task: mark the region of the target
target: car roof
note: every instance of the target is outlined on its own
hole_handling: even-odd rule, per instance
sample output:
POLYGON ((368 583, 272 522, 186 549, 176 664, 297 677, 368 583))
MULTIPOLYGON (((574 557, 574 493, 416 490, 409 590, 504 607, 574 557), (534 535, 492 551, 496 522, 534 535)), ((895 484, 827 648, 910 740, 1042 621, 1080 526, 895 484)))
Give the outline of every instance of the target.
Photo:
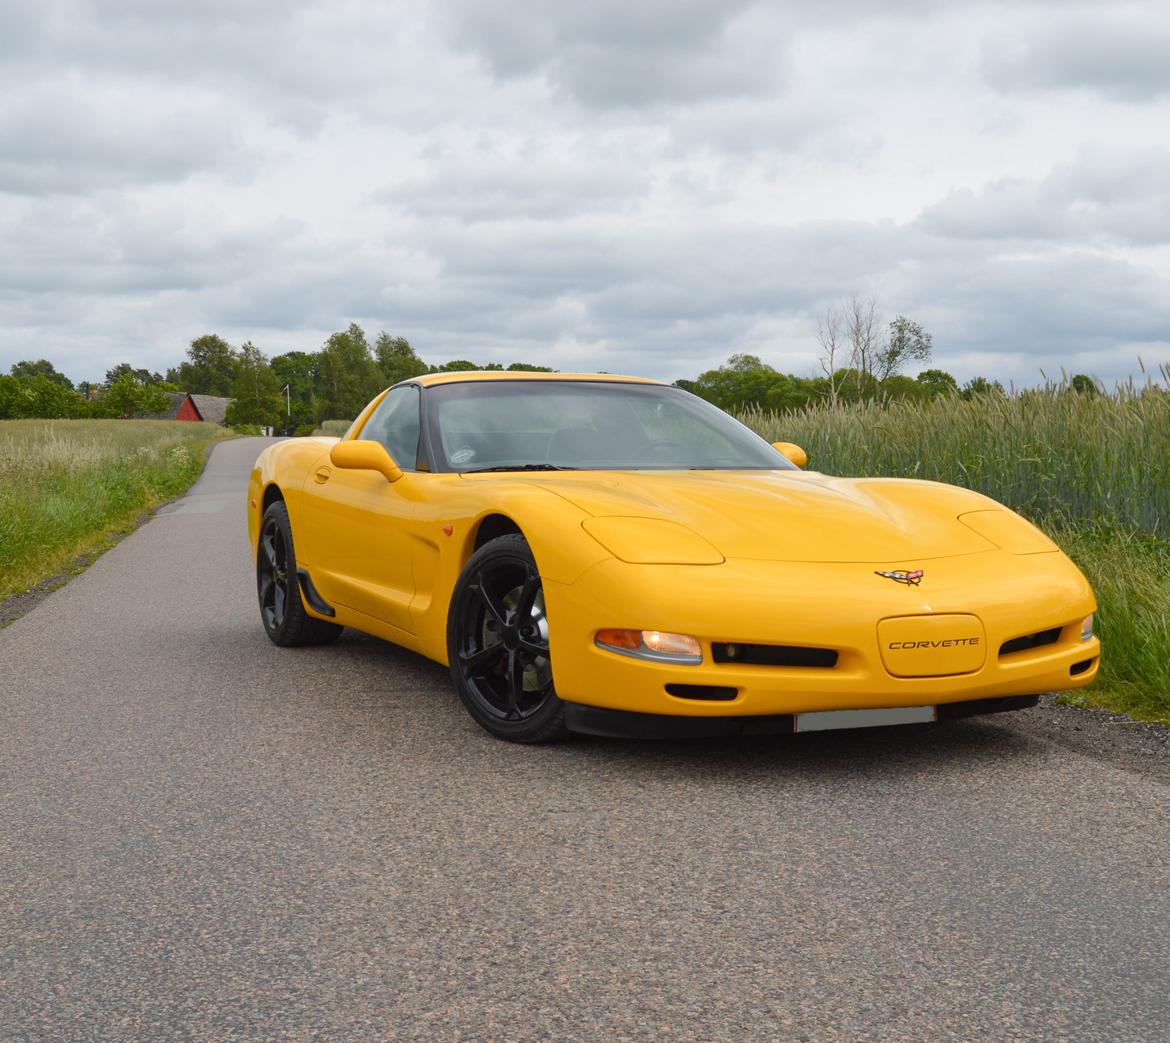
POLYGON ((425 387, 448 383, 472 381, 522 380, 531 381, 561 381, 572 380, 581 381, 626 382, 644 384, 663 385, 663 382, 647 378, 599 373, 556 373, 521 371, 452 371, 427 374, 409 380, 425 387))

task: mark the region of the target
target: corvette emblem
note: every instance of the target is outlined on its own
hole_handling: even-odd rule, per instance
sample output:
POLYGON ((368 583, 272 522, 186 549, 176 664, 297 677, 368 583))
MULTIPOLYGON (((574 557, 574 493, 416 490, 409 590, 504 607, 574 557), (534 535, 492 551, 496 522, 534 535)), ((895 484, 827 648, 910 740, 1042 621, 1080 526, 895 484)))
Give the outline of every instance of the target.
POLYGON ((890 571, 879 571, 875 570, 875 574, 909 586, 917 586, 921 584, 924 574, 924 570, 919 569, 911 571, 902 570, 890 571))

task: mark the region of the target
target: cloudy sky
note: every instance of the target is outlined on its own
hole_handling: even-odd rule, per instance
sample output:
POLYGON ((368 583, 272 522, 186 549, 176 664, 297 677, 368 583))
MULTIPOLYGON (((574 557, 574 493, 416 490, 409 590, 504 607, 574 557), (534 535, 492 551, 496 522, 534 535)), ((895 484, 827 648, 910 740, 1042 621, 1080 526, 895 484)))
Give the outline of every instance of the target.
POLYGON ((677 379, 747 350, 792 373, 816 369, 816 315, 851 293, 877 297, 887 318, 907 313, 934 333, 936 362, 963 378, 979 373, 1027 384, 1065 368, 1113 380, 1170 355, 1170 5, 1043 2, 953 4, 908 0, 790 3, 737 0, 433 0, 429 3, 206 0, 183 6, 144 0, 0 0, 0 366, 46 355, 75 379, 97 379, 118 360, 164 370, 202 332, 252 340, 270 354, 310 349, 350 322, 408 337, 426 360, 529 361, 677 379))

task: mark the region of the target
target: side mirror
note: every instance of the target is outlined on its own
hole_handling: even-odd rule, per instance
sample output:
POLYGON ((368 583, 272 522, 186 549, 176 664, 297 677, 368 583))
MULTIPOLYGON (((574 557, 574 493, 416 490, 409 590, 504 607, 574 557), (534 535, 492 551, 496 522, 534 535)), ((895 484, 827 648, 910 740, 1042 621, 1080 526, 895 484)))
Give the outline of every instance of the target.
POLYGON ((807 465, 808 459, 806 452, 800 447, 792 443, 786 442, 776 442, 771 444, 777 450, 799 468, 803 468, 807 465))
POLYGON ((403 472, 395 463, 384 447, 378 442, 370 440, 343 440, 336 443, 330 451, 330 459, 334 466, 343 469, 370 470, 383 474, 387 481, 392 483, 403 477, 403 472))

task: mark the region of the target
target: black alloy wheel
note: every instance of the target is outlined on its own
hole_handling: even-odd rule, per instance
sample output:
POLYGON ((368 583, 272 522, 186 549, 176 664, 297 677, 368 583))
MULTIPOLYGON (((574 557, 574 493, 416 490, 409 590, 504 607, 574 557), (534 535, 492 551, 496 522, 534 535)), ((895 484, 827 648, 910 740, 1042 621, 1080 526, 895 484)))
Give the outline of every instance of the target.
POLYGON ((267 635, 275 644, 288 647, 330 643, 339 636, 343 628, 336 624, 309 616, 305 609, 301 595, 291 528, 287 509, 282 500, 269 505, 262 518, 257 551, 257 591, 262 620, 267 635))
POLYGON ((258 556, 257 580, 259 600, 265 628, 271 634, 278 632, 283 624, 290 595, 289 550, 282 529, 275 516, 270 514, 266 519, 261 532, 258 556))
POLYGON ((541 579, 534 557, 522 535, 511 534, 489 541, 472 556, 460 577, 453 594, 448 623, 448 651, 454 683, 467 710, 483 728, 499 738, 525 743, 542 742, 565 737, 564 707, 554 690, 547 618, 541 579))

